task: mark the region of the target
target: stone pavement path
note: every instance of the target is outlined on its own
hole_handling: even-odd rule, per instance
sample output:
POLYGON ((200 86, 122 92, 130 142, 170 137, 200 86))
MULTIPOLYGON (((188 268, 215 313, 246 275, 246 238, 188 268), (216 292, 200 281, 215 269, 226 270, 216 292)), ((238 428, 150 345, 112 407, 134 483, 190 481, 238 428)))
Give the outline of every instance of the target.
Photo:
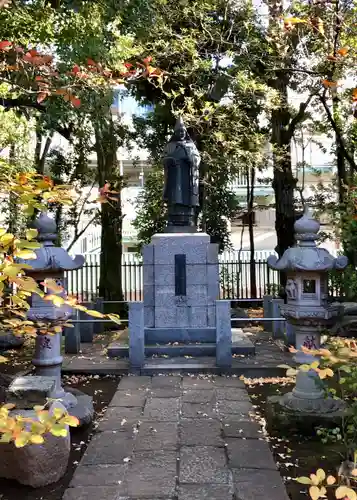
POLYGON ((237 378, 220 377, 176 376, 131 377, 123 378, 98 429, 77 469, 70 485, 63 496, 63 500, 249 500, 288 500, 287 495, 268 446, 264 440, 259 426, 248 417, 253 409, 243 383, 237 378))

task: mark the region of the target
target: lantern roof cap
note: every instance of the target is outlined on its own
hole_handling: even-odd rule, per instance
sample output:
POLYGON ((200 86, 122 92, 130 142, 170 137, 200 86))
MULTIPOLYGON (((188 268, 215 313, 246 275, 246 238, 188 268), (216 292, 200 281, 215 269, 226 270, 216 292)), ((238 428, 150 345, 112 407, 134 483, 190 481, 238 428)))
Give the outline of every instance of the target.
POLYGON ((295 222, 294 226, 297 243, 292 247, 288 248, 279 260, 276 256, 270 256, 267 260, 268 266, 273 269, 281 271, 291 271, 326 272, 333 269, 343 270, 347 265, 349 260, 344 256, 339 256, 336 258, 330 254, 328 250, 321 247, 317 247, 316 242, 319 238, 320 223, 312 215, 309 207, 305 207, 303 216, 295 222))
POLYGON ((83 256, 77 256, 73 259, 64 248, 53 245, 58 235, 56 220, 48 216, 47 212, 42 212, 36 220, 32 223, 32 227, 38 230, 37 240, 42 244, 41 248, 35 250, 36 259, 19 259, 19 263, 28 265, 32 268, 27 272, 28 274, 37 273, 42 271, 51 272, 49 271, 60 272, 68 270, 75 270, 83 267, 85 260, 83 256))

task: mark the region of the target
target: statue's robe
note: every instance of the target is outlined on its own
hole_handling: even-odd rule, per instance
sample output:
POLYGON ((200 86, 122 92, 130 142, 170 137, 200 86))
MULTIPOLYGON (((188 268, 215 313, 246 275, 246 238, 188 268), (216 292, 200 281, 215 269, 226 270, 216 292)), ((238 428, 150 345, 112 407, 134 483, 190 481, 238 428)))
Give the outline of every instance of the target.
POLYGON ((187 207, 195 207, 199 206, 199 165, 200 159, 198 151, 193 142, 183 141, 170 141, 165 149, 164 160, 165 183, 164 192, 164 199, 169 206, 179 205, 187 207))

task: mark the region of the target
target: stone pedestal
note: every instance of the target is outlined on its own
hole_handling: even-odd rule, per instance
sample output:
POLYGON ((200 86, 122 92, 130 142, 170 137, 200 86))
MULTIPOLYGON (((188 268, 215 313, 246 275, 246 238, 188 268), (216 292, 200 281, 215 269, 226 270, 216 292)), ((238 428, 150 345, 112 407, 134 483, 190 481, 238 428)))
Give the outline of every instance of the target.
POLYGON ((210 237, 204 233, 164 233, 154 235, 151 244, 145 246, 143 250, 144 315, 146 328, 175 328, 175 327, 204 329, 215 328, 216 323, 215 312, 215 302, 219 297, 219 278, 218 245, 210 243, 210 237), (178 286, 177 276, 181 272, 182 278, 178 286))
POLYGON ((218 245, 210 243, 210 237, 204 233, 180 233, 174 232, 153 235, 151 243, 143 248, 143 303, 131 303, 129 311, 129 329, 130 357, 132 369, 137 370, 144 362, 145 345, 153 347, 158 344, 183 344, 180 352, 184 353, 187 344, 191 343, 200 348, 196 343, 202 343, 202 351, 212 349, 216 351, 217 365, 226 368, 231 366, 232 352, 232 339, 230 317, 230 301, 219 301, 219 276, 218 245))

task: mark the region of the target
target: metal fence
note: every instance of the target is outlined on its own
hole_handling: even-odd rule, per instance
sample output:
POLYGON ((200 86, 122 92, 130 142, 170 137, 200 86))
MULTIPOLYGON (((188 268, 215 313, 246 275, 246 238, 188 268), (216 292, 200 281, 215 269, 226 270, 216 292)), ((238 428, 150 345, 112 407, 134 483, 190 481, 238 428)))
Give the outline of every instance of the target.
MULTIPOLYGON (((252 299, 251 284, 251 273, 250 252, 236 252, 225 252, 219 257, 220 277, 220 298, 233 300, 240 299, 252 299)), ((67 283, 69 294, 74 296, 81 301, 91 301, 98 297, 98 292, 100 272, 99 255, 86 255, 86 263, 82 269, 67 272, 67 283)), ((122 288, 125 301, 140 301, 143 297, 143 272, 141 259, 135 254, 123 254, 122 263, 122 288)), ((255 253, 255 271, 256 299, 262 299, 266 293, 276 293, 279 289, 279 272, 268 269, 266 259, 275 252, 259 251, 255 253)), ((330 294, 338 298, 344 292, 331 281, 330 286, 330 294)))
MULTIPOLYGON (((250 252, 233 252, 220 255, 220 290, 221 298, 230 299, 248 299, 252 297, 250 279, 251 267, 248 259, 250 252)), ((66 279, 69 294, 74 296, 81 301, 93 301, 98 295, 100 272, 99 255, 87 255, 85 264, 82 269, 67 272, 66 279)), ((125 301, 138 301, 143 299, 143 273, 141 260, 134 254, 124 254, 122 260, 122 288, 125 301)), ((257 252, 255 266, 257 298, 261 298, 273 288, 278 286, 280 274, 267 268, 266 259, 271 252, 257 252)))

